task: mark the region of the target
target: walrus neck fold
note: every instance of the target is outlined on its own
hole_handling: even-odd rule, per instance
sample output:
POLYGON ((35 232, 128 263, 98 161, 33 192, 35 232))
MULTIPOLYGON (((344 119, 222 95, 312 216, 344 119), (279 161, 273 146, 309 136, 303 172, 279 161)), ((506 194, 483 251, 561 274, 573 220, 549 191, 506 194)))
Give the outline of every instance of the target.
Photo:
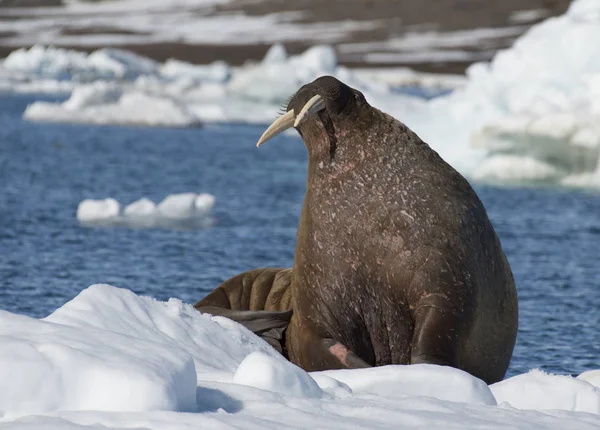
POLYGON ((320 111, 318 115, 326 132, 329 143, 329 162, 333 162, 336 154, 337 148, 338 138, 337 138, 333 122, 329 115, 326 111, 320 111))

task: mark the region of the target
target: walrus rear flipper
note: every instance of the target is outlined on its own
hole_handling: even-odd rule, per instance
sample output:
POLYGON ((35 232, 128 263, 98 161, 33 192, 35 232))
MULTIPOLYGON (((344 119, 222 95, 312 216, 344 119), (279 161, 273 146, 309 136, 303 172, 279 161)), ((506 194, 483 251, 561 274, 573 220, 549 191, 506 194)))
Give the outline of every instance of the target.
POLYGON ((232 320, 242 325, 270 344, 272 347, 285 356, 284 349, 284 333, 290 322, 293 310, 283 311, 246 311, 234 310, 211 306, 197 307, 200 312, 210 314, 216 316, 222 316, 232 320))

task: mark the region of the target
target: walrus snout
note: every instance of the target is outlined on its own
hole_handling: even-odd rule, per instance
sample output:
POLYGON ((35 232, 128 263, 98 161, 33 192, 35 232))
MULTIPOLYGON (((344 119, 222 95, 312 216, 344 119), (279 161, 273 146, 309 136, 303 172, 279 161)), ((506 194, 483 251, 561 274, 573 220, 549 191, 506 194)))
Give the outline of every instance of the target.
POLYGON ((305 85, 293 96, 288 105, 286 114, 274 121, 263 134, 257 143, 257 147, 288 129, 293 127, 297 128, 314 115, 324 110, 330 115, 337 115, 344 111, 350 101, 354 99, 355 91, 344 83, 331 76, 321 76, 311 83, 305 85))

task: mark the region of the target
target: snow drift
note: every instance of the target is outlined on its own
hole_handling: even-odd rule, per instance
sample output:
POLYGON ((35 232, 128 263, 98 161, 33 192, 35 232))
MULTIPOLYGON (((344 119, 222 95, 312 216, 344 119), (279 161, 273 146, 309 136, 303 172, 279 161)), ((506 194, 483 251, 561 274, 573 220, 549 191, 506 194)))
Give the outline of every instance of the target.
POLYGON ((107 285, 93 285, 50 315, 40 320, 0 311, 0 420, 4 429, 81 428, 206 428, 275 429, 292 426, 296 428, 375 429, 399 426, 404 428, 519 429, 592 429, 600 427, 600 389, 592 385, 596 372, 588 372, 578 379, 533 371, 490 386, 460 370, 432 365, 388 366, 378 368, 307 373, 284 359, 265 342, 241 326, 227 319, 203 314, 177 299, 161 302, 107 285))

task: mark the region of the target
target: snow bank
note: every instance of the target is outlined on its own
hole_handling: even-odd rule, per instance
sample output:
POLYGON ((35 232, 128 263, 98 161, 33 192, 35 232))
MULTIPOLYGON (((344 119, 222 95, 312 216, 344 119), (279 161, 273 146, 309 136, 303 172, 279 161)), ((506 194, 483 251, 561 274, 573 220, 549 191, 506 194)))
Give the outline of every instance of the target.
POLYGON ((157 205, 149 199, 142 198, 126 206, 121 214, 120 205, 113 197, 102 200, 85 199, 78 206, 76 215, 79 222, 85 225, 120 226, 141 228, 162 227, 208 227, 212 222, 210 215, 215 203, 215 197, 206 193, 198 194, 194 193, 171 194, 157 205))
POLYGON ((557 409, 600 414, 600 389, 582 379, 577 379, 570 376, 550 375, 538 370, 533 370, 526 374, 516 376, 504 381, 494 384, 490 387, 499 404, 506 401, 510 406, 520 409, 531 409, 544 410, 557 409))
POLYGON ((600 58, 596 41, 600 39, 600 3, 596 0, 575 0, 565 15, 547 20, 533 27, 515 42, 514 46, 498 53, 490 63, 473 64, 467 71, 468 81, 465 86, 448 96, 432 101, 420 118, 415 118, 413 125, 447 160, 465 173, 476 178, 517 182, 535 180, 557 183, 573 183, 572 176, 578 176, 581 185, 581 175, 595 173, 600 152, 600 58))
POLYGON ((3 429, 94 428, 110 429, 131 428, 163 429, 168 428, 278 429, 284 427, 304 429, 385 429, 393 427, 443 429, 453 428, 470 429, 597 429, 600 425, 597 403, 598 389, 581 379, 531 372, 488 387, 481 381, 459 370, 431 365, 400 366, 307 373, 284 359, 265 342, 233 321, 200 313, 191 306, 176 299, 161 302, 107 285, 93 285, 47 317, 39 320, 0 311, 0 419, 3 429), (525 412, 514 408, 531 408, 525 412))
POLYGON ((387 397, 426 396, 443 400, 460 402, 478 405, 496 405, 496 400, 485 382, 457 369, 424 364, 409 366, 389 366, 366 369, 326 371, 318 374, 328 376, 345 384, 355 393, 369 393, 387 397))
MULTIPOLYGON (((130 411, 156 410, 195 411, 196 374, 193 361, 189 355, 176 348, 158 349, 152 341, 125 334, 83 326, 64 325, 61 318, 50 317, 42 321, 0 312, 0 369, 0 383, 3 388, 0 392, 0 409, 20 414, 49 412, 59 410, 97 410, 130 411)), ((98 285, 87 291, 87 297, 112 292, 98 285)), ((74 303, 85 309, 85 296, 74 303)), ((60 313, 68 314, 69 310, 65 309, 60 313)))

